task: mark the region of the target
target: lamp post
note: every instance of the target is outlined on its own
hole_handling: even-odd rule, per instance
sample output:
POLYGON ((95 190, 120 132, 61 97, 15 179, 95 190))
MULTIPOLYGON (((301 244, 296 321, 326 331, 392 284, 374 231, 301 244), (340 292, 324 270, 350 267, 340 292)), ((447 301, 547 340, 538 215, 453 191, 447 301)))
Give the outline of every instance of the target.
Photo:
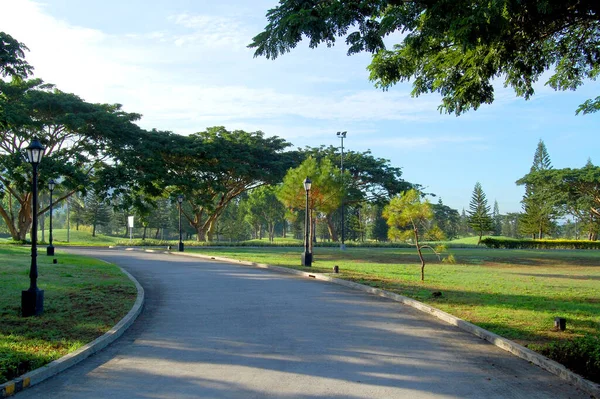
POLYGON ((310 238, 309 234, 310 230, 309 193, 311 188, 312 182, 307 176, 303 183, 306 193, 305 221, 305 229, 304 252, 301 259, 301 265, 304 266, 310 267, 312 263, 312 254, 310 251, 310 238))
POLYGON ((54 256, 54 250, 52 234, 52 217, 53 205, 52 201, 53 195, 53 191, 55 187, 55 181, 51 178, 48 183, 48 187, 50 192, 50 206, 49 210, 50 214, 49 235, 49 244, 47 248, 47 256, 54 256))
POLYGON ((182 207, 183 199, 184 199, 183 195, 179 195, 177 199, 179 206, 179 242, 178 251, 180 252, 184 252, 184 244, 182 238, 182 207))
POLYGON ((344 148, 343 144, 346 137, 347 131, 337 132, 337 136, 341 139, 341 173, 342 191, 341 214, 341 240, 340 249, 345 250, 345 228, 344 217, 345 219, 344 210, 345 189, 344 184, 344 166, 343 161, 344 151, 343 153, 344 148))
POLYGON ((28 290, 22 292, 22 316, 26 317, 43 314, 44 291, 38 289, 37 284, 38 271, 37 268, 37 233, 38 221, 37 217, 38 203, 38 166, 43 156, 45 148, 42 145, 35 137, 26 149, 27 159, 33 168, 32 187, 32 218, 31 241, 31 264, 29 276, 30 278, 30 286, 28 290))

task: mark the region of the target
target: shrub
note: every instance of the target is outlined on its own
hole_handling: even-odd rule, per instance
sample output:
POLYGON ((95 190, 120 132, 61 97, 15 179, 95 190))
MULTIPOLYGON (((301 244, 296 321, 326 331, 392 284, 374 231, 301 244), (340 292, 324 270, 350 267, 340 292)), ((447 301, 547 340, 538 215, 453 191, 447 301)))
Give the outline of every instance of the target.
POLYGON ((552 342, 538 351, 543 355, 560 363, 574 372, 596 383, 600 383, 600 338, 595 336, 585 336, 569 341, 552 342))
POLYGON ((489 248, 504 249, 600 249, 600 241, 561 240, 522 240, 499 238, 488 237, 480 241, 489 248))

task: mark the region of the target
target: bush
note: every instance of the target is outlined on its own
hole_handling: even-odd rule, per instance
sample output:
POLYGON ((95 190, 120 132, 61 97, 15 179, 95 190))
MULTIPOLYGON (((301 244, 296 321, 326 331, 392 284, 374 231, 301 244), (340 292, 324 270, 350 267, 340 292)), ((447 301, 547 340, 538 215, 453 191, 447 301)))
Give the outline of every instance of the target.
POLYGON ((569 341, 552 342, 538 351, 545 356, 562 364, 574 372, 596 383, 600 383, 600 338, 595 336, 585 336, 569 341))
POLYGON ((561 240, 524 240, 510 239, 487 237, 480 242, 490 248, 503 249, 600 249, 600 241, 561 240))

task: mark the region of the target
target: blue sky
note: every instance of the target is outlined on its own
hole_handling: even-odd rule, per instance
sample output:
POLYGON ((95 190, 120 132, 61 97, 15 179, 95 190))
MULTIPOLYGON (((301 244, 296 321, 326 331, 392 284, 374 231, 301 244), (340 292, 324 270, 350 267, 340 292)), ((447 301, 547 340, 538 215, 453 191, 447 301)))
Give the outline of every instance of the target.
MULTIPOLYGON (((481 183, 490 205, 497 199, 501 213, 520 211, 523 189, 514 182, 529 171, 538 141, 544 139, 554 168, 583 166, 589 158, 600 164, 599 148, 600 114, 574 116, 576 107, 588 98, 600 96, 600 82, 589 82, 576 92, 556 92, 540 83, 533 99, 528 101, 518 98, 498 80, 495 103, 459 117, 438 114, 440 99, 436 94, 410 98, 410 84, 398 85, 385 92, 375 88, 368 80, 369 53, 347 57, 343 38, 332 48, 309 49, 303 42, 292 52, 274 60, 253 57, 253 51, 245 47, 267 23, 265 15, 278 1, 257 0, 253 1, 142 0, 114 1, 49 0, 43 1, 18 0, 0 2, 0 28, 31 48, 26 57, 35 68, 35 75, 65 91, 75 93, 89 102, 121 103, 126 111, 144 114, 140 126, 187 134, 217 125, 283 137, 296 146, 340 145, 336 131, 348 131, 345 148, 356 151, 371 150, 375 156, 389 159, 394 166, 401 167, 405 180, 423 185, 450 206, 460 211, 468 206, 475 182, 481 183)), ((389 44, 398 41, 400 37, 390 37, 389 44)))

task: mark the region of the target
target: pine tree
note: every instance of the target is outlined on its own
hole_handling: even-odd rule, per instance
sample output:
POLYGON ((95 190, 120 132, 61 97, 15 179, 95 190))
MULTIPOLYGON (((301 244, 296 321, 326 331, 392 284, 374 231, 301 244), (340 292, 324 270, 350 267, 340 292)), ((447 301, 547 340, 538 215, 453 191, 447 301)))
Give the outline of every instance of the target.
POLYGON ((525 193, 522 201, 521 201, 524 212, 521 217, 520 222, 520 228, 522 233, 526 235, 530 235, 534 238, 541 238, 552 231, 555 225, 555 220, 560 214, 556 194, 546 181, 538 177, 540 172, 548 171, 552 169, 551 162, 544 142, 540 139, 534 155, 533 163, 530 169, 530 173, 516 183, 525 184, 525 193))
POLYGON ((497 236, 501 235, 502 231, 502 216, 500 213, 498 204, 497 200, 495 200, 493 209, 492 216, 494 223, 494 235, 497 236))
POLYGON ((481 241, 483 233, 494 229, 494 222, 490 214, 490 207, 488 206, 486 197, 479 182, 478 181, 475 185, 470 204, 468 214, 468 223, 471 228, 479 234, 478 246, 481 241))

